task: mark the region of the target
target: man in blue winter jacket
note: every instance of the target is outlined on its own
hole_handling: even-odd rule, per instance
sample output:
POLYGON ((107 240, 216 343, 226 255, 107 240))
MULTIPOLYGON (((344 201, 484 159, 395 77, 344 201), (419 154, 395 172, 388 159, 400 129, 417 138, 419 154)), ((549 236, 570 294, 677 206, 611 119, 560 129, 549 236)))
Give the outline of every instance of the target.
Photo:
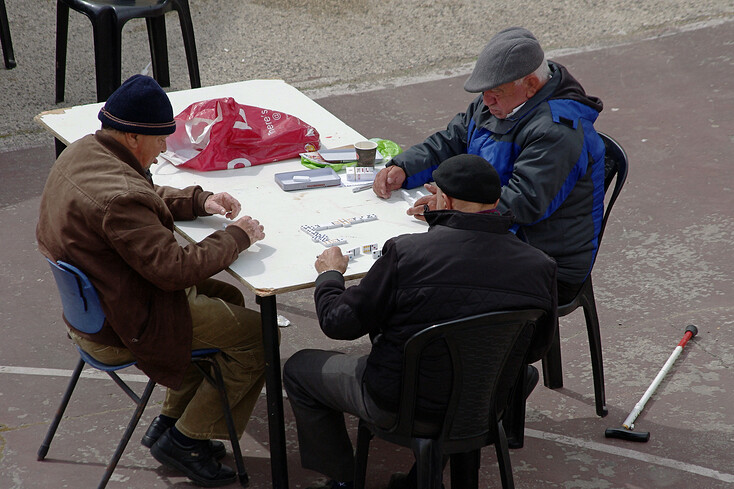
MULTIPOLYGON (((499 32, 486 45, 464 87, 467 92, 481 93, 464 112, 455 116, 445 130, 436 133, 397 156, 376 177, 373 188, 378 197, 388 198, 393 190, 423 185, 435 195, 435 186, 429 184, 432 173, 441 162, 454 155, 467 153, 482 156, 496 168, 500 176, 502 187, 498 210, 512 210, 515 217, 514 232, 524 240, 554 258, 558 265, 558 304, 570 302, 590 272, 598 246, 598 237, 603 215, 604 185, 604 144, 592 125, 604 106, 598 98, 587 95, 581 86, 562 65, 548 60, 535 36, 524 28, 514 27, 499 32)), ((421 219, 425 208, 435 209, 436 195, 420 198, 407 213, 421 219)))

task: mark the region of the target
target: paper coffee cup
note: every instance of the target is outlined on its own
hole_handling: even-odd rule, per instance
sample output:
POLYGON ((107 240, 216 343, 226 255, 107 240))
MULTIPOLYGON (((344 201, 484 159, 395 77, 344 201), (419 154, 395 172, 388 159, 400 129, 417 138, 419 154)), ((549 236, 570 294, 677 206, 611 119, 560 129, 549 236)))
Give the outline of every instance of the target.
POLYGON ((361 141, 354 144, 358 166, 363 167, 374 167, 375 159, 376 157, 377 143, 370 141, 361 141))

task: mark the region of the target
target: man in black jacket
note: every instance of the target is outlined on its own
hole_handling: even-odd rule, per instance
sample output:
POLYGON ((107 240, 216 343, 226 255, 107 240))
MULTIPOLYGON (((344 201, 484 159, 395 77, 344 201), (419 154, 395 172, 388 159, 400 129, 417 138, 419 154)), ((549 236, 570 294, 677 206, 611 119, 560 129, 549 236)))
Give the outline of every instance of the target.
MULTIPOLYGON (((385 242, 382 255, 359 284, 345 289, 344 277, 349 259, 336 247, 329 248, 318 257, 314 267, 320 273, 316 281, 315 302, 321 328, 329 338, 352 340, 368 334, 374 339, 369 355, 349 355, 332 351, 302 350, 293 355, 284 366, 284 385, 296 417, 302 465, 332 478, 324 488, 351 488, 354 468, 353 451, 342 413, 350 413, 381 426, 390 426, 394 421, 399 399, 403 346, 412 335, 434 324, 492 311, 523 308, 540 308, 547 312, 544 322, 539 325, 529 353, 528 362, 538 361, 546 351, 556 328, 556 263, 544 253, 518 239, 510 230, 513 221, 511 212, 501 214, 496 208, 500 193, 499 175, 487 161, 477 155, 460 155, 448 159, 432 174, 437 186, 437 210, 426 212, 429 232, 399 236, 385 242)), ((443 416, 448 395, 450 366, 438 364, 424 375, 431 390, 419 391, 418 416, 428 422, 443 416)))

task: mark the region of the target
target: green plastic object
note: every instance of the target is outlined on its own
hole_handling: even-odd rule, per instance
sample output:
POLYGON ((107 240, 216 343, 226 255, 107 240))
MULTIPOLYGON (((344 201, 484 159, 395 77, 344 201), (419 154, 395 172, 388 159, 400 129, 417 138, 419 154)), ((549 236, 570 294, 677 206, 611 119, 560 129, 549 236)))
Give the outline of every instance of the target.
MULTIPOLYGON (((355 161, 347 162, 331 163, 324 161, 317 152, 300 153, 302 165, 311 169, 315 169, 329 167, 337 172, 349 166, 354 166, 358 163, 355 161)), ((370 141, 376 142, 378 151, 383 157, 382 164, 386 163, 403 151, 398 144, 390 140, 379 138, 371 138, 370 141)))
POLYGON ((369 140, 376 142, 378 146, 378 150, 383 157, 384 158, 383 163, 386 163, 390 160, 395 156, 402 153, 402 148, 396 143, 392 141, 385 139, 375 138, 369 140))

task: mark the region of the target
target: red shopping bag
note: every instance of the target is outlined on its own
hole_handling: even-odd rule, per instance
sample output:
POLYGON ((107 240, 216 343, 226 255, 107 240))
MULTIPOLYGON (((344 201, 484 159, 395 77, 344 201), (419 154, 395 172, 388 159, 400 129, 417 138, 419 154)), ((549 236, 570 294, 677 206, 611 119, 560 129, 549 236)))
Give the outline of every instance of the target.
POLYGON ((237 103, 233 98, 228 97, 202 101, 192 104, 175 117, 177 123, 176 132, 167 138, 168 151, 175 153, 174 165, 206 171, 247 167, 295 157, 304 152, 315 151, 319 148, 319 135, 316 129, 296 117, 281 112, 237 103))

